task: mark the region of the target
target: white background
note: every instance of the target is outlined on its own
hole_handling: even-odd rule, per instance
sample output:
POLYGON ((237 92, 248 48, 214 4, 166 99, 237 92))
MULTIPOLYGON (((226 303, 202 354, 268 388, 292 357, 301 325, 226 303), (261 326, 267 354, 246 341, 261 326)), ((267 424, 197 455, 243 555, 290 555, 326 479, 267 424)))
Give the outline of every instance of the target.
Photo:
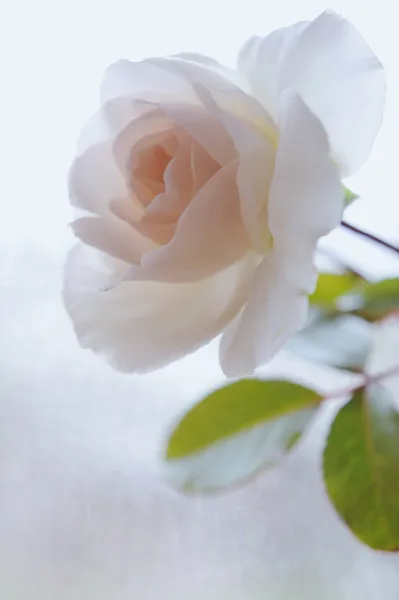
MULTIPOLYGON (((169 488, 161 475, 159 458, 165 434, 182 407, 220 379, 214 346, 160 372, 141 378, 116 374, 100 359, 78 348, 60 301, 60 282, 65 250, 71 241, 67 225, 70 219, 65 180, 79 128, 96 108, 98 88, 103 70, 114 60, 193 51, 209 54, 232 65, 238 49, 250 34, 262 34, 295 21, 310 19, 329 7, 339 11, 356 25, 386 67, 389 97, 383 128, 367 164, 349 184, 363 199, 347 213, 350 219, 394 241, 399 240, 398 162, 399 108, 398 10, 395 0, 333 2, 281 0, 277 2, 203 0, 199 3, 179 0, 27 1, 8 3, 0 11, 0 291, 0 597, 9 600, 244 600, 393 600, 399 598, 399 557, 374 553, 361 546, 340 523, 325 498, 318 471, 318 457, 323 431, 322 423, 284 465, 234 493, 206 499, 183 498, 169 488)), ((328 241, 340 256, 348 256, 355 265, 378 275, 399 272, 399 265, 390 255, 338 231, 328 241)), ((281 357, 272 368, 302 373, 302 367, 281 357)), ((303 371, 329 389, 335 376, 303 371)))

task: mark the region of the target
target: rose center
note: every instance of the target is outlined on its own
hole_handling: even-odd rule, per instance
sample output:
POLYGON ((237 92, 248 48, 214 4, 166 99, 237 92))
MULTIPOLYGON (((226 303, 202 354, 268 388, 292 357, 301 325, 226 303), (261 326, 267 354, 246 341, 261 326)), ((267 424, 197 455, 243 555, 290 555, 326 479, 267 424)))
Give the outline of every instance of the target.
POLYGON ((145 187, 148 191, 151 199, 160 193, 165 192, 164 173, 172 157, 161 144, 156 144, 142 149, 135 155, 132 167, 134 179, 145 187))

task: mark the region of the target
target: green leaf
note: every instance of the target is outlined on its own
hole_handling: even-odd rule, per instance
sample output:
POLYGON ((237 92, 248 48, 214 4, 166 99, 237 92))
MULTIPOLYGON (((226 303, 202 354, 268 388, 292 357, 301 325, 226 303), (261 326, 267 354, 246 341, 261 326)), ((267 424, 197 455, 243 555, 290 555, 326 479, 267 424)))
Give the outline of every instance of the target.
POLYGON ((344 186, 344 191, 345 195, 344 198, 345 207, 349 206, 353 201, 359 198, 359 196, 344 186))
POLYGON ((180 421, 170 437, 166 453, 166 457, 173 470, 172 476, 177 484, 187 490, 194 491, 214 489, 233 484, 256 473, 261 469, 276 464, 297 441, 313 417, 322 398, 313 391, 302 386, 286 381, 265 381, 244 379, 214 391, 191 409, 180 421))
POLYGON ((331 427, 324 453, 324 477, 327 490, 332 502, 340 516, 358 538, 374 549, 393 551, 399 551, 399 415, 388 392, 383 388, 374 384, 366 389, 358 390, 353 397, 338 413, 331 427))
POLYGON ((314 363, 327 365, 337 368, 353 371, 362 371, 369 356, 373 342, 373 328, 371 324, 356 316, 349 314, 331 316, 320 314, 314 317, 312 322, 289 341, 286 348, 303 359, 314 363))
POLYGON ((352 290, 359 282, 359 277, 358 277, 351 273, 338 274, 326 273, 321 273, 318 278, 317 286, 315 291, 309 298, 310 304, 324 308, 335 308, 337 299, 352 290))
POLYGON ((351 312, 368 320, 373 321, 380 319, 392 312, 399 311, 399 278, 392 278, 373 283, 365 283, 358 286, 350 293, 342 297, 339 302, 340 308, 351 312))

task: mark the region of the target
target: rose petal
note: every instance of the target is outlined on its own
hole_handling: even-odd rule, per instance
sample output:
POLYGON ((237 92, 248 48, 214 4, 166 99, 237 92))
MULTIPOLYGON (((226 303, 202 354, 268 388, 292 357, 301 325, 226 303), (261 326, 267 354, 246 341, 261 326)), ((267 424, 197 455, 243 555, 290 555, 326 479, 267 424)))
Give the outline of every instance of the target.
POLYGON ((208 276, 240 259, 250 248, 249 238, 242 222, 236 180, 237 163, 233 162, 221 169, 200 191, 190 204, 179 220, 175 235, 171 242, 165 246, 155 250, 143 257, 141 270, 135 277, 174 282, 191 281, 208 276))
POLYGON ((283 87, 294 86, 310 108, 319 118, 327 131, 332 149, 337 158, 345 169, 345 175, 353 174, 363 164, 369 153, 377 132, 381 125, 385 100, 385 78, 382 66, 362 37, 352 24, 331 12, 326 12, 308 26, 293 47, 284 69, 283 87))
MULTIPOLYGON (((111 66, 105 74, 102 89, 102 101, 108 103, 104 110, 110 122, 111 127, 121 127, 116 109, 112 115, 113 103, 108 101, 119 97, 119 102, 125 102, 120 111, 129 113, 129 108, 125 106, 127 98, 140 100, 152 105, 153 109, 160 108, 175 123, 185 128, 189 134, 197 140, 219 164, 226 164, 235 157, 234 148, 228 136, 219 122, 206 114, 201 106, 192 84, 199 81, 207 85, 212 83, 226 90, 236 89, 232 82, 223 77, 215 70, 196 63, 175 58, 161 59, 150 59, 137 63, 122 61, 111 66)), ((124 116, 122 120, 126 123, 137 118, 137 108, 131 103, 131 118, 124 116)))
POLYGON ((112 133, 109 127, 109 123, 102 109, 93 115, 83 127, 78 137, 77 144, 77 156, 82 155, 87 150, 96 145, 100 145, 110 139, 112 133))
MULTIPOLYGON (((220 347, 220 364, 227 377, 239 377, 252 374, 255 369, 269 361, 282 347, 295 332, 305 324, 307 316, 308 297, 298 289, 297 272, 292 280, 295 267, 300 269, 304 266, 292 255, 290 261, 273 251, 262 261, 257 271, 248 302, 242 312, 227 329, 222 337, 220 347)), ((308 265, 312 257, 302 257, 308 265)))
MULTIPOLYGON (((228 81, 216 72, 206 68, 202 65, 175 59, 150 59, 153 61, 176 73, 180 73, 192 87, 195 91, 198 98, 206 109, 207 113, 214 118, 215 122, 220 123, 221 111, 226 114, 230 114, 250 123, 259 128, 260 132, 267 137, 277 138, 277 129, 272 118, 260 103, 237 86, 228 81), (209 100, 213 98, 213 103, 209 100)), ((239 137, 233 141, 235 146, 241 141, 239 137)), ((227 161, 217 161, 223 164, 227 161)), ((213 153, 207 148, 208 153, 213 153)))
POLYGON ((188 105, 168 104, 164 103, 157 106, 147 105, 146 112, 132 122, 117 136, 114 147, 115 157, 121 171, 130 177, 130 164, 129 160, 134 147, 151 143, 163 143, 165 136, 173 132, 184 131, 209 153, 215 162, 221 165, 226 164, 235 159, 237 154, 230 137, 219 121, 200 106, 195 107, 188 105))
POLYGON ((175 155, 169 163, 164 173, 165 193, 158 195, 151 203, 146 212, 146 217, 150 216, 165 220, 169 222, 176 222, 180 215, 184 211, 191 199, 191 195, 193 184, 193 178, 191 168, 191 146, 189 138, 185 135, 184 139, 181 139, 175 155))
POLYGON ((114 141, 113 148, 114 160, 130 188, 130 192, 137 196, 141 203, 145 206, 152 200, 153 196, 148 189, 135 179, 132 166, 132 159, 137 152, 146 147, 150 147, 155 144, 162 144, 168 136, 172 134, 176 127, 164 113, 156 108, 147 108, 147 112, 134 120, 117 135, 114 141))
POLYGON ((221 64, 216 60, 208 56, 197 53, 179 53, 171 58, 176 58, 202 65, 215 71, 225 78, 231 81, 235 85, 239 87, 245 87, 246 83, 245 78, 242 78, 240 73, 233 69, 227 67, 221 64))
POLYGON ((195 283, 181 284, 169 284, 153 282, 125 282, 110 290, 110 283, 115 277, 115 273, 110 273, 106 264, 100 261, 97 253, 85 247, 80 246, 71 252, 67 265, 64 295, 66 307, 73 321, 76 333, 82 346, 104 354, 117 369, 128 372, 143 372, 160 367, 196 350, 216 336, 239 311, 247 295, 254 269, 254 258, 249 255, 239 262, 209 278, 195 283))
POLYGON ((107 123, 110 130, 116 135, 150 108, 155 109, 159 103, 199 106, 198 100, 192 87, 179 74, 167 69, 148 60, 137 62, 131 62, 127 60, 121 60, 111 65, 105 72, 100 93, 102 104, 103 117, 107 123))
POLYGON ((271 186, 268 208, 269 226, 274 239, 273 248, 260 265, 255 280, 248 302, 242 313, 225 333, 221 343, 221 365, 227 376, 239 376, 249 374, 272 358, 292 335, 303 326, 306 320, 308 302, 306 295, 313 291, 316 281, 316 271, 312 261, 317 239, 339 223, 343 208, 343 190, 335 167, 329 157, 326 134, 318 120, 309 110, 297 94, 286 90, 282 100, 282 126, 273 182, 271 186))
POLYGON ((281 129, 274 174, 269 196, 268 217, 270 230, 274 238, 274 246, 280 249, 288 244, 300 246, 304 242, 307 246, 316 244, 317 240, 339 225, 344 205, 344 193, 337 169, 330 158, 327 136, 321 124, 307 107, 298 94, 286 89, 281 100, 281 129))
POLYGON ((159 106, 172 121, 180 126, 201 146, 205 149, 208 154, 219 164, 224 166, 236 158, 237 154, 231 139, 225 129, 218 120, 201 106, 193 106, 181 104, 176 104, 160 102, 159 106))
POLYGON ((253 246, 262 253, 270 249, 271 239, 266 215, 262 217, 267 207, 269 188, 273 176, 275 156, 275 148, 278 138, 276 129, 268 114, 264 112, 257 102, 241 94, 234 99, 230 95, 228 99, 219 93, 212 93, 201 86, 196 86, 197 92, 203 103, 210 112, 214 113, 223 124, 230 135, 240 157, 237 177, 240 199, 240 210, 243 221, 251 240, 253 246))
POLYGON ((164 182, 165 192, 157 195, 148 206, 143 217, 139 223, 135 224, 136 229, 159 244, 165 244, 169 243, 175 234, 176 224, 180 216, 186 208, 190 201, 193 184, 190 156, 190 141, 188 136, 178 136, 181 138, 175 155, 169 163, 164 174, 164 182))
MULTIPOLYGON (((150 215, 148 217, 144 217, 139 223, 135 225, 136 229, 145 236, 154 241, 156 247, 170 243, 176 231, 176 222, 166 222, 150 215)), ((140 272, 144 280, 146 278, 141 268, 136 278, 140 279, 140 272)), ((134 278, 132 271, 132 278, 134 278)))
POLYGON ((180 78, 180 81, 185 82, 192 89, 192 85, 198 83, 208 88, 228 92, 238 90, 238 86, 234 83, 230 77, 226 77, 222 67, 215 68, 216 61, 211 59, 199 61, 186 60, 176 56, 167 58, 162 57, 152 58, 145 61, 153 66, 164 70, 165 73, 169 73, 180 78))
POLYGON ((307 22, 300 22, 288 27, 278 29, 264 38, 257 36, 251 37, 241 49, 238 56, 237 67, 243 78, 247 79, 251 91, 276 121, 278 119, 281 88, 280 82, 282 69, 287 52, 296 38, 308 24, 307 22))
POLYGON ((142 199, 136 189, 136 185, 144 189, 146 193, 142 201, 143 205, 146 206, 151 203, 156 196, 165 192, 164 174, 167 167, 171 160, 171 158, 166 152, 161 142, 155 143, 151 142, 139 150, 135 149, 131 154, 129 165, 131 173, 131 185, 139 198, 142 199))
POLYGON ((166 169, 164 176, 166 191, 154 198, 139 223, 135 223, 136 229, 160 244, 166 244, 171 241, 175 233, 178 220, 193 198, 200 190, 216 173, 221 168, 200 145, 186 136, 180 143, 175 155, 166 169))
POLYGON ((357 30, 346 20, 328 10, 305 27, 301 24, 275 33, 250 45, 244 53, 245 60, 241 58, 241 67, 246 69, 251 86, 255 94, 276 115, 278 111, 278 92, 290 87, 296 89, 314 114, 319 117, 328 134, 332 150, 345 175, 353 174, 362 164, 367 157, 382 120, 385 97, 385 80, 382 66, 357 30), (272 55, 277 56, 276 64, 270 69, 272 55))
POLYGON ((113 214, 126 222, 131 225, 136 225, 140 221, 144 214, 145 210, 139 202, 133 197, 128 197, 128 198, 113 200, 109 203, 109 207, 113 214))
POLYGON ((71 204, 77 207, 93 213, 103 215, 109 213, 109 202, 113 199, 124 198, 129 194, 124 180, 115 162, 112 150, 112 143, 108 141, 88 148, 85 152, 75 159, 69 175, 69 191, 71 204))
POLYGON ((164 173, 165 193, 157 195, 146 210, 145 220, 150 218, 175 224, 192 199, 203 186, 219 171, 220 167, 198 143, 186 136, 181 137, 176 154, 170 162, 164 173))
MULTIPOLYGON (((199 102, 189 79, 172 64, 176 62, 185 63, 189 71, 195 71, 196 67, 195 63, 174 58, 148 59, 138 62, 131 62, 127 60, 122 60, 113 64, 106 70, 101 87, 101 100, 103 104, 104 116, 112 130, 117 133, 137 117, 137 101, 155 105, 164 104, 168 106, 176 104, 183 106, 198 106, 199 102)), ((214 73, 217 79, 221 77, 211 68, 198 66, 205 72, 214 73)))
POLYGON ((194 197, 203 186, 216 174, 220 167, 220 165, 206 152, 204 148, 197 143, 193 141, 190 148, 190 157, 193 185, 191 192, 191 196, 194 197))
POLYGON ((101 86, 101 97, 102 103, 106 103, 116 98, 127 97, 151 101, 155 98, 160 98, 179 99, 179 101, 190 101, 190 93, 191 99, 195 103, 195 97, 192 93, 184 80, 177 74, 150 60, 145 60, 138 62, 133 62, 126 60, 121 60, 111 64, 105 72, 101 86))
POLYGON ((139 264, 143 254, 155 248, 156 244, 123 221, 113 218, 84 217, 75 221, 72 225, 73 230, 76 236, 83 242, 127 263, 135 264, 139 264))

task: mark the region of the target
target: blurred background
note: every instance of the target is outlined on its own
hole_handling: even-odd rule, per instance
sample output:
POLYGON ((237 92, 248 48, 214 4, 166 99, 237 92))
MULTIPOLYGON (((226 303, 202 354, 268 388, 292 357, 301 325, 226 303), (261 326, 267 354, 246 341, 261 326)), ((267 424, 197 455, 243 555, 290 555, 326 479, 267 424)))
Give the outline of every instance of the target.
MULTIPOLYGON (((384 124, 367 164, 346 184, 362 198, 347 211, 347 220, 393 242, 399 242, 398 166, 399 100, 397 6, 394 0, 366 4, 358 1, 282 0, 275 4, 252 0, 235 3, 223 0, 168 0, 124 0, 16 1, 0 8, 0 156, 0 597, 5 600, 309 600, 396 600, 399 596, 399 556, 373 552, 359 544, 339 521, 325 496, 319 470, 319 456, 325 430, 336 406, 328 406, 310 433, 282 465, 236 491, 205 498, 185 498, 170 488, 163 474, 161 456, 167 433, 182 410, 224 379, 217 365, 215 343, 169 368, 142 377, 116 374, 101 359, 79 348, 63 309, 60 293, 65 253, 73 242, 68 226, 72 216, 67 199, 66 176, 80 128, 98 106, 98 88, 104 69, 114 60, 192 51, 208 54, 232 66, 239 48, 250 35, 263 34, 296 21, 311 19, 329 7, 351 19, 385 66, 388 83, 388 97, 384 124)), ((399 261, 391 254, 345 232, 337 230, 323 244, 353 266, 375 278, 399 273, 399 261)), ((327 369, 309 366, 282 354, 264 372, 296 376, 327 390, 342 386, 347 378, 327 369)), ((391 323, 377 329, 373 361, 382 367, 399 355, 399 326, 391 323)))

